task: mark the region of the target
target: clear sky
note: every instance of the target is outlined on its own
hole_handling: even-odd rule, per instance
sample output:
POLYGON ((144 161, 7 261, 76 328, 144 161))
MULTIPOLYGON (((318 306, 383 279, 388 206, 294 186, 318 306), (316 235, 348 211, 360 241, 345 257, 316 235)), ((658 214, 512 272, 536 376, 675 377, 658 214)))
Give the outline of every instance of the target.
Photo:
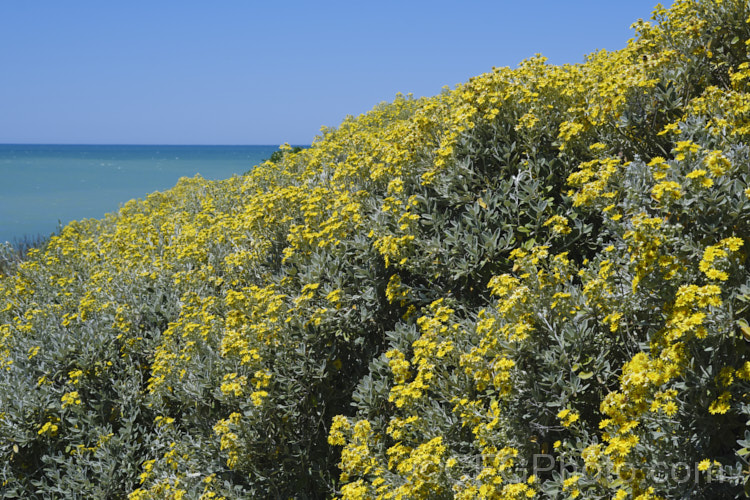
POLYGON ((512 66, 538 52, 555 64, 582 62, 584 55, 598 49, 621 49, 633 35, 630 25, 639 18, 648 19, 656 0, 595 0, 573 1, 464 0, 275 1, 235 0, 203 1, 1 0, 0 5, 0 143, 165 144, 309 144, 323 126, 337 126, 346 115, 364 113, 381 101, 391 101, 397 92, 429 97, 496 66, 512 66))

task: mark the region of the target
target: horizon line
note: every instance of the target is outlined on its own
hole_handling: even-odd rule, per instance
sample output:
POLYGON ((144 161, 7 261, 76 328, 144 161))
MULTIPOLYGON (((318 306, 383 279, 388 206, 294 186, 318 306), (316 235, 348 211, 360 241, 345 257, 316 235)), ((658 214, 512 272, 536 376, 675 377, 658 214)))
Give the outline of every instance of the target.
POLYGON ((247 146, 255 146, 278 147, 284 144, 288 144, 291 146, 297 146, 308 147, 312 144, 304 144, 300 143, 296 144, 290 143, 268 144, 240 144, 216 143, 212 144, 206 143, 81 143, 75 142, 65 143, 43 142, 0 142, 0 146, 173 146, 177 147, 186 146, 224 146, 228 147, 247 146))

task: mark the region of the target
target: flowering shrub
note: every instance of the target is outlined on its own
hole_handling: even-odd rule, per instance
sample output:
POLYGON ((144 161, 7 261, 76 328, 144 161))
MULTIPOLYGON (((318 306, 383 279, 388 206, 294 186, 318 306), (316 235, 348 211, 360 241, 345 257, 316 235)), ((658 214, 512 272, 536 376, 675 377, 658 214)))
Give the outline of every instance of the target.
POLYGON ((102 498, 427 498, 716 498, 744 493, 750 449, 750 279, 747 272, 750 230, 750 60, 750 8, 745 0, 678 1, 668 10, 657 6, 652 22, 638 21, 636 37, 621 51, 594 53, 581 65, 552 66, 536 55, 515 69, 499 68, 432 98, 401 97, 321 133, 309 149, 282 148, 277 156, 244 175, 219 182, 183 178, 173 189, 130 202, 104 219, 73 222, 23 261, 3 265, 0 286, 0 486, 4 498, 75 496, 102 498))

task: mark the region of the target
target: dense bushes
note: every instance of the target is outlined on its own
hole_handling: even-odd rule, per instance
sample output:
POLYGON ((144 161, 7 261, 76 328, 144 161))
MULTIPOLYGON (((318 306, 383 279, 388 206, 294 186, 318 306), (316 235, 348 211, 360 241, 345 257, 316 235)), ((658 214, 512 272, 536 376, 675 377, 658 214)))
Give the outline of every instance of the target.
POLYGON ((174 189, 126 204, 116 215, 71 224, 0 279, 0 475, 3 497, 198 498, 274 497, 417 498, 713 498, 742 494, 746 482, 750 409, 750 279, 746 270, 750 241, 750 114, 747 1, 676 1, 671 9, 656 8, 654 23, 637 22, 637 36, 622 51, 594 53, 582 65, 550 66, 538 55, 514 69, 500 68, 432 98, 401 97, 324 132, 309 149, 284 151, 246 175, 218 182, 184 178, 174 189))

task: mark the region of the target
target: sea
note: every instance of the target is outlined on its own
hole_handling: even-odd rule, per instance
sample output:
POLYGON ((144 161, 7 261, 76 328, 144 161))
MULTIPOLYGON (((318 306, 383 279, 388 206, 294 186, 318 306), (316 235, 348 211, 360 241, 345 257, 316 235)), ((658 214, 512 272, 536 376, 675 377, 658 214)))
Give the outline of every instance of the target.
POLYGON ((71 221, 86 218, 101 218, 107 213, 117 211, 120 206, 131 199, 144 197, 151 192, 165 190, 174 186, 181 177, 192 177, 198 174, 207 179, 216 180, 247 172, 277 151, 278 145, 210 146, 156 145, 28 145, 0 144, 0 242, 18 243, 48 236, 71 221))

